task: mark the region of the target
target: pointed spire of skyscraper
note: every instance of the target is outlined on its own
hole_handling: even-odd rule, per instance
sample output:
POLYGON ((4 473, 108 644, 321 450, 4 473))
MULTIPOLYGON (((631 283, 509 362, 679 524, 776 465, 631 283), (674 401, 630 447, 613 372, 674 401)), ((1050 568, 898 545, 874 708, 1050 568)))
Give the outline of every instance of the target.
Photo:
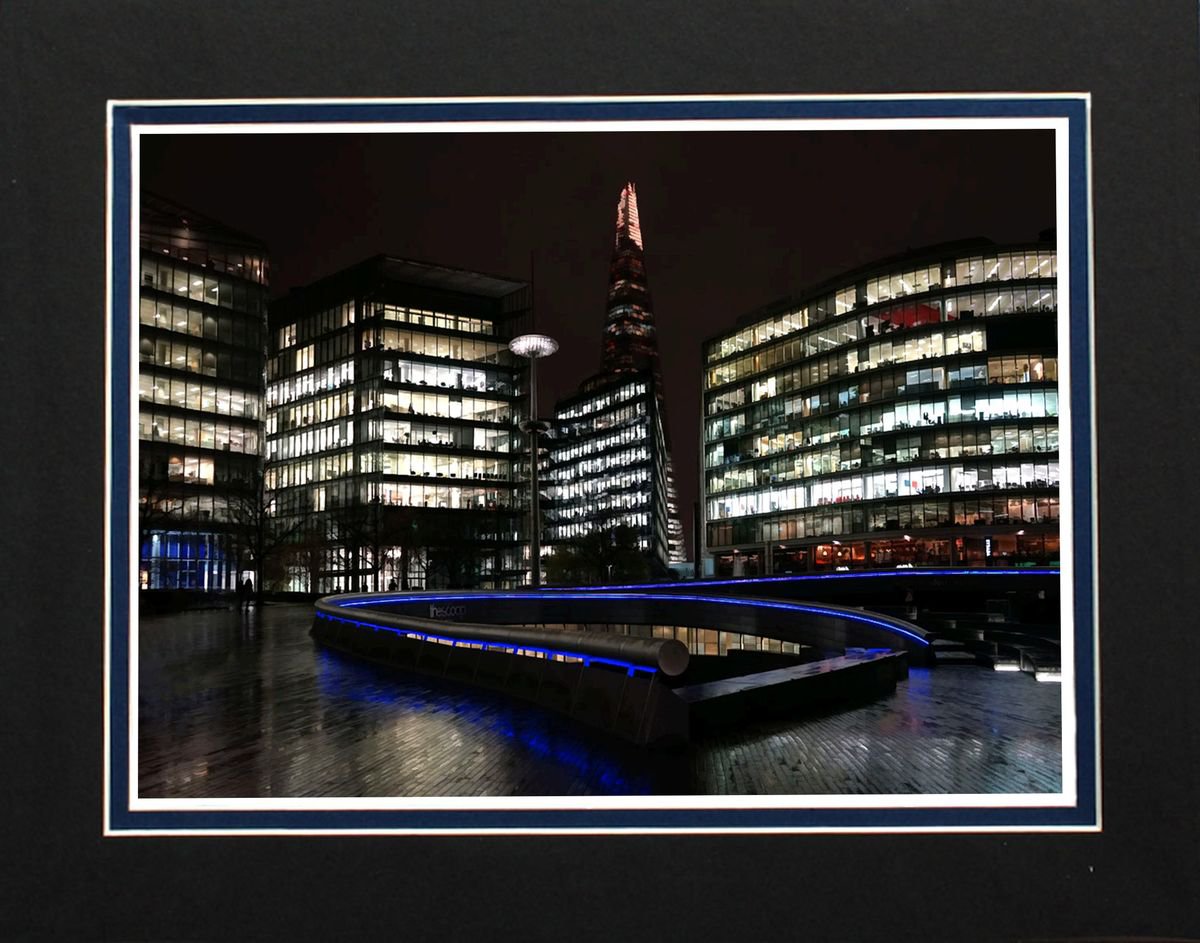
POLYGON ((619 249, 623 238, 633 242, 640 249, 644 248, 642 241, 638 214, 636 188, 632 182, 627 182, 622 191, 618 204, 616 231, 616 248, 619 249))
POLYGON ((603 364, 606 372, 620 372, 650 368, 658 375, 658 354, 651 298, 647 283, 635 184, 628 182, 622 190, 618 204, 614 249, 610 267, 607 317, 604 336, 603 364))

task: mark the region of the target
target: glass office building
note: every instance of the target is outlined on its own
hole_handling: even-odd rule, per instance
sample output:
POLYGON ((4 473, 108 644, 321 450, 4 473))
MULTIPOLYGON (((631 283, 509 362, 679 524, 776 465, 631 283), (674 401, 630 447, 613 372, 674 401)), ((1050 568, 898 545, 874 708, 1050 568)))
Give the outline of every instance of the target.
POLYGON ((266 479, 276 519, 287 534, 286 588, 322 593, 360 589, 517 586, 525 580, 525 481, 518 454, 526 369, 506 346, 528 321, 529 295, 527 283, 434 265, 379 256, 290 294, 271 305, 267 386, 266 479))
POLYGON ((549 468, 550 498, 544 511, 545 542, 550 548, 597 531, 611 531, 624 525, 636 529, 638 546, 662 571, 670 553, 665 432, 652 370, 630 371, 598 375, 585 382, 577 394, 556 404, 554 437, 551 441, 549 468))
POLYGON ((648 287, 636 189, 632 181, 623 188, 618 201, 602 348, 602 371, 582 383, 577 394, 557 403, 548 474, 550 495, 544 514, 545 542, 552 553, 555 544, 623 526, 636 528, 639 548, 649 557, 654 572, 665 573, 668 563, 683 560, 683 534, 677 504, 651 294, 648 287))
POLYGON ((140 225, 139 348, 139 582, 142 589, 227 590, 235 588, 241 566, 247 563, 238 535, 239 508, 256 494, 261 465, 264 331, 269 270, 265 245, 255 239, 152 194, 142 193, 140 225))
POLYGON ((1055 563, 1059 554, 1059 465, 1057 363, 1057 261, 1053 241, 1000 247, 984 239, 939 246, 872 265, 825 283, 798 300, 781 302, 741 318, 735 328, 703 344, 702 501, 704 551, 718 575, 731 576, 931 565, 1010 566, 1055 563))

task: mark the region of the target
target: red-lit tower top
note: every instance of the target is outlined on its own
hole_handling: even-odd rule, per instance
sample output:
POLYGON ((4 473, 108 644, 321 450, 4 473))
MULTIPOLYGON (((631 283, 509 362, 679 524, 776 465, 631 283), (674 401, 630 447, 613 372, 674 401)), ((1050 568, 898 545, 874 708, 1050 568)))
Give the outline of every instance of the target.
POLYGON ((658 353, 651 298, 647 283, 635 185, 629 181, 622 190, 618 204, 614 250, 610 266, 607 317, 603 342, 603 371, 610 373, 652 368, 657 377, 659 372, 658 353))

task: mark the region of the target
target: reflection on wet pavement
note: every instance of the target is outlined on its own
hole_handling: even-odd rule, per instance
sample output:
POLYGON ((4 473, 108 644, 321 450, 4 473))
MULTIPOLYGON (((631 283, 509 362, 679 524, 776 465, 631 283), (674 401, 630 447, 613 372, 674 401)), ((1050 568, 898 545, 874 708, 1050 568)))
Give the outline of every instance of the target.
POLYGON ((310 606, 271 605, 260 614, 212 610, 143 619, 140 627, 139 792, 142 797, 428 796, 1058 792, 1061 787, 1060 688, 1023 675, 962 667, 914 670, 889 698, 842 712, 767 722, 703 737, 682 752, 664 755, 613 742, 563 718, 498 695, 366 663, 317 647, 308 636, 312 613, 310 606))

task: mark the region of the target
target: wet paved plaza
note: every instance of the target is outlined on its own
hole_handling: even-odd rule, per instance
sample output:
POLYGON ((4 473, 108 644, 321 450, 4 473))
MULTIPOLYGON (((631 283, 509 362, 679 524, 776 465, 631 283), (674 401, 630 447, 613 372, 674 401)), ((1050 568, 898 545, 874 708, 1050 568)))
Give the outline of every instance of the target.
POLYGON ((913 670, 888 698, 840 712, 766 722, 706 736, 678 753, 662 755, 612 742, 563 718, 499 695, 392 670, 321 649, 307 636, 313 612, 309 606, 269 605, 261 614, 211 610, 142 619, 140 629, 139 792, 142 797, 487 796, 519 795, 933 793, 1056 792, 1061 788, 1060 686, 1035 682, 1031 676, 960 666, 913 670))

